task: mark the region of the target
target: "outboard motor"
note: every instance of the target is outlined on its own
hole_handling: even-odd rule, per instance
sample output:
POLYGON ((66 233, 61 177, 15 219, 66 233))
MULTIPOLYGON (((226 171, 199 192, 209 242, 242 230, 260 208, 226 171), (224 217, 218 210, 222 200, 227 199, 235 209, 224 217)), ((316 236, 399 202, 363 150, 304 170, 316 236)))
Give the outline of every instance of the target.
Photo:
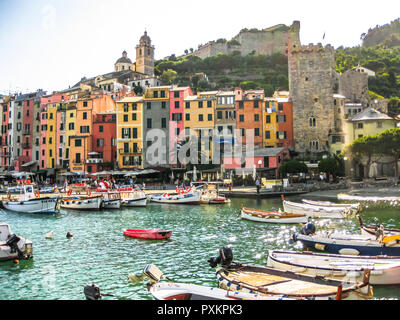
POLYGON ((6 245, 10 247, 12 253, 15 252, 19 252, 20 254, 20 251, 17 245, 17 244, 21 239, 17 235, 13 234, 11 235, 10 235, 6 243, 6 245))
POLYGON ((304 226, 302 228, 300 231, 300 234, 306 235, 310 235, 315 233, 316 229, 314 224, 310 222, 308 223, 304 226))
POLYGON ((219 249, 219 256, 216 258, 210 258, 208 261, 211 267, 214 268, 219 264, 221 263, 223 267, 224 266, 228 266, 232 263, 233 259, 233 254, 232 249, 230 245, 229 245, 219 249))
POLYGON ((90 285, 86 285, 84 288, 84 293, 87 301, 88 300, 100 300, 102 299, 102 295, 101 295, 99 286, 95 285, 97 284, 92 284, 90 285))

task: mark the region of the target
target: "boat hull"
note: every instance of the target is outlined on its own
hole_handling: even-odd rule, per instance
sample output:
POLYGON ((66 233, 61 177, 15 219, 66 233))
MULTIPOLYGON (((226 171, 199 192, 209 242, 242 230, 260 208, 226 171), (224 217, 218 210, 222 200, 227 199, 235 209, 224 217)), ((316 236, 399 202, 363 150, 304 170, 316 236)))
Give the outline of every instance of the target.
POLYGON ((305 205, 298 203, 291 202, 284 200, 283 203, 284 211, 292 213, 303 213, 309 217, 316 218, 330 218, 337 219, 346 218, 346 209, 338 208, 326 208, 315 206, 305 205))
POLYGON ((103 200, 102 205, 103 208, 106 209, 119 209, 121 206, 121 200, 117 199, 115 200, 103 200))
POLYGON ((301 235, 303 234, 296 234, 296 240, 301 241, 306 248, 313 250, 327 252, 335 254, 346 254, 370 256, 377 256, 381 255, 390 256, 400 256, 400 244, 395 244, 390 246, 377 242, 373 236, 368 241, 368 237, 360 235, 361 240, 347 239, 329 238, 301 235))
POLYGON ((97 196, 95 197, 91 197, 83 198, 79 197, 67 198, 63 198, 60 203, 61 208, 75 210, 100 210, 102 203, 103 199, 102 196, 97 196))
POLYGON ((288 224, 307 223, 308 219, 305 215, 297 214, 290 216, 291 215, 286 213, 279 214, 281 213, 268 213, 264 211, 248 209, 244 208, 241 211, 241 219, 256 222, 267 223, 284 224, 288 224))
POLYGON ((219 287, 226 290, 234 290, 252 293, 256 292, 265 293, 272 295, 284 295, 289 298, 299 299, 326 300, 332 300, 336 299, 338 292, 338 287, 342 286, 341 300, 360 300, 371 299, 373 295, 371 286, 367 283, 346 283, 341 281, 319 277, 315 277, 273 268, 238 264, 233 266, 225 267, 220 268, 216 273, 219 287))
POLYGON ((11 211, 18 212, 44 214, 55 214, 57 210, 58 197, 48 197, 44 198, 31 199, 24 201, 2 200, 2 204, 4 208, 11 211))
POLYGON ((170 196, 158 195, 149 196, 149 200, 153 202, 161 203, 166 204, 200 204, 201 202, 201 192, 196 192, 198 193, 189 193, 181 195, 174 195, 170 196))
POLYGON ((123 232, 125 236, 130 237, 141 239, 154 240, 163 240, 168 239, 172 236, 172 231, 158 230, 137 230, 127 229, 123 231, 123 232))
POLYGON ((319 276, 355 282, 362 282, 365 270, 371 270, 369 283, 373 285, 389 285, 400 284, 400 257, 380 257, 358 256, 350 256, 305 252, 295 252, 274 250, 269 252, 267 266, 269 267, 296 272, 313 276, 319 276))
POLYGON ((122 199, 121 206, 124 207, 146 207, 147 203, 147 197, 143 197, 145 198, 129 199, 122 199))

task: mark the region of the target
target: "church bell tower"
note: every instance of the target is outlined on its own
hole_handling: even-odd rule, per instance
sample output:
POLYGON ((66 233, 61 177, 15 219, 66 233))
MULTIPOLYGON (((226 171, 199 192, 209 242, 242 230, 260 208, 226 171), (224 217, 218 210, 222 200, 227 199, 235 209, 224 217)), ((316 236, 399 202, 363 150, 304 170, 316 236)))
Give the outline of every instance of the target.
POLYGON ((136 46, 136 72, 142 73, 150 76, 154 76, 154 46, 151 45, 151 38, 147 35, 147 31, 145 31, 143 36, 140 39, 139 45, 136 46))

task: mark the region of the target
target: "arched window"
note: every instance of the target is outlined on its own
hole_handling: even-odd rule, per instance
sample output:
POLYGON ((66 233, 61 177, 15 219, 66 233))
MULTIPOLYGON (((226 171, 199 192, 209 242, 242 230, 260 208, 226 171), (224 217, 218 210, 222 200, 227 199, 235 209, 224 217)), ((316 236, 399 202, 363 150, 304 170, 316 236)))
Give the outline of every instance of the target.
POLYGON ((309 120, 309 126, 312 127, 316 127, 316 121, 315 117, 310 117, 309 120))

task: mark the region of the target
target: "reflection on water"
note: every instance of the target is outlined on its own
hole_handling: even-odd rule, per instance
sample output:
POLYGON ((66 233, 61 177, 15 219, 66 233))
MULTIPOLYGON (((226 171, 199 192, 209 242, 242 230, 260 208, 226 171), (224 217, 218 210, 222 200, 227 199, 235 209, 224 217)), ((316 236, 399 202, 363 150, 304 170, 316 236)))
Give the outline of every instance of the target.
MULTIPOLYGON (((19 265, 12 262, 0 262, 0 299, 84 299, 83 288, 86 284, 97 283, 104 293, 113 293, 118 299, 151 299, 143 283, 130 284, 127 277, 129 273, 140 273, 145 265, 151 263, 156 265, 168 276, 176 281, 216 286, 215 269, 210 268, 207 261, 210 257, 216 256, 219 248, 228 244, 232 244, 235 260, 244 263, 266 265, 268 249, 278 249, 301 250, 301 243, 289 244, 291 233, 300 230, 300 225, 275 225, 255 223, 240 220, 238 216, 242 204, 248 207, 268 210, 282 208, 281 199, 232 199, 231 204, 210 206, 205 205, 193 206, 166 205, 151 203, 145 208, 128 208, 96 212, 62 211, 55 216, 46 216, 0 211, 0 221, 8 223, 16 234, 29 238, 34 244, 34 257, 32 261, 20 261, 19 265), (133 239, 124 237, 122 232, 124 228, 139 229, 169 229, 173 231, 171 240, 153 241, 133 239), (54 230, 54 240, 45 239, 45 234, 54 230), (68 231, 75 235, 70 240, 66 236, 68 231)), ((375 224, 374 217, 378 217, 387 227, 400 227, 395 209, 370 209, 361 213, 365 224, 375 224)), ((334 229, 338 232, 359 233, 358 219, 354 218, 349 220, 316 220, 317 229, 334 229)), ((398 287, 374 287, 375 296, 391 298, 400 296, 398 287)), ((291 200, 300 201, 301 197, 292 197, 291 200)))

